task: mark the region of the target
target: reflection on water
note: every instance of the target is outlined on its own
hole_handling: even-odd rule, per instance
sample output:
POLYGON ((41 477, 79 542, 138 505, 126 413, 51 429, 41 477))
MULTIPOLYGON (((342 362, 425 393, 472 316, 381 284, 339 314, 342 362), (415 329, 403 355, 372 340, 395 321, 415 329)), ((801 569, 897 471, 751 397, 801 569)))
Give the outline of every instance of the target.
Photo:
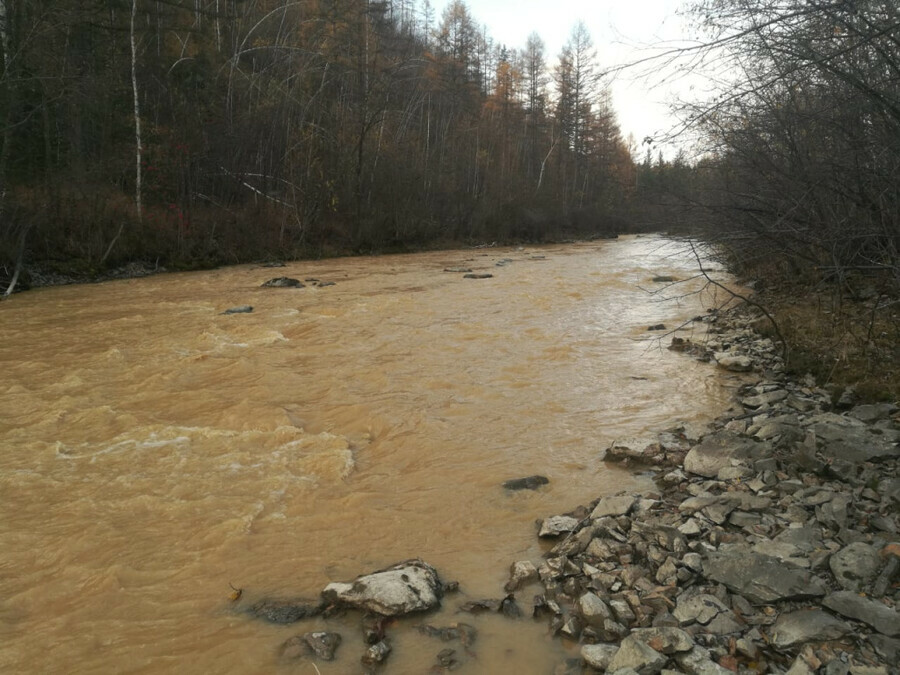
MULTIPOLYGON (((464 598, 499 596, 510 561, 541 556, 532 521, 619 489, 653 489, 648 480, 604 465, 599 453, 611 440, 685 420, 702 421, 725 405, 728 381, 708 366, 666 351, 645 329, 660 322, 674 328, 699 313, 711 298, 671 288, 678 301, 661 302, 653 275, 691 276, 692 258, 660 238, 627 238, 617 241, 554 247, 465 251, 292 263, 282 270, 243 267, 29 292, 0 305, 0 669, 4 672, 315 672, 311 665, 280 662, 277 647, 291 635, 328 626, 345 635, 335 664, 317 663, 322 674, 354 672, 363 648, 358 616, 279 627, 248 620, 229 604, 230 584, 246 589, 241 604, 270 595, 314 597, 329 580, 345 580, 408 557, 422 557, 463 588, 431 622, 444 625, 461 619, 479 627, 480 637, 462 672, 547 672, 573 649, 547 636, 544 624, 454 613, 464 598), (505 493, 500 482, 535 472, 550 477, 550 485, 535 493, 505 493), (337 282, 334 286, 297 289, 259 288, 263 280, 280 275, 337 282), (456 265, 494 274, 493 279, 469 280, 443 270, 456 265), (252 314, 222 315, 225 308, 252 304, 252 314)), ((444 645, 411 629, 420 619, 410 618, 389 630, 395 642, 388 673, 426 673, 444 645)), ((526 588, 518 600, 527 609, 531 595, 526 588)))

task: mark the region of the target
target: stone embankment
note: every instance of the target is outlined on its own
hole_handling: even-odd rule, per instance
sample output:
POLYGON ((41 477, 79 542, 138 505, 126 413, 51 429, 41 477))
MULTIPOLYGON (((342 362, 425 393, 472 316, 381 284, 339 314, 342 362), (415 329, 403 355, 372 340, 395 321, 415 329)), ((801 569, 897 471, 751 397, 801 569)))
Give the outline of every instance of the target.
POLYGON ((645 440, 614 443, 606 459, 657 472, 655 494, 617 494, 542 521, 538 536, 557 539, 543 560, 514 562, 506 591, 513 592, 535 583, 543 587, 532 603, 534 616, 548 615, 551 632, 580 646, 580 659, 560 667, 559 672, 606 672, 624 675, 678 672, 695 674, 758 673, 885 675, 900 672, 900 541, 898 517, 900 510, 900 415, 894 404, 853 405, 848 396, 832 406, 831 394, 811 383, 786 379, 775 345, 749 328, 754 318, 744 310, 706 317, 710 338, 702 344, 674 338, 673 347, 728 369, 749 373, 733 407, 701 433, 678 427, 645 440))

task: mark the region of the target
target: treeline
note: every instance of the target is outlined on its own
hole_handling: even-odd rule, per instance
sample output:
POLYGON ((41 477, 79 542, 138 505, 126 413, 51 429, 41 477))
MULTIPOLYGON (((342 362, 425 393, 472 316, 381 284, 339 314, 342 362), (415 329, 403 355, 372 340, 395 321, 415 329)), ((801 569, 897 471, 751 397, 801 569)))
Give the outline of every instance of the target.
POLYGON ((900 7, 892 0, 786 0, 775 4, 764 0, 703 0, 694 5, 695 16, 708 31, 708 41, 727 83, 712 101, 686 106, 683 111, 702 133, 706 159, 697 166, 705 192, 697 198, 706 206, 720 243, 729 249, 734 260, 755 270, 761 265, 813 283, 829 278, 849 291, 848 277, 867 276, 867 286, 900 289, 900 7))
POLYGON ((531 240, 618 230, 635 181, 634 165, 617 126, 588 31, 578 23, 552 70, 541 38, 533 33, 522 50, 496 44, 460 0, 454 0, 439 17, 427 0, 421 5, 405 0, 0 0, 0 129, 0 263, 9 272, 18 259, 76 261, 92 268, 136 259, 163 264, 240 261, 263 257, 394 249, 444 242, 531 240))

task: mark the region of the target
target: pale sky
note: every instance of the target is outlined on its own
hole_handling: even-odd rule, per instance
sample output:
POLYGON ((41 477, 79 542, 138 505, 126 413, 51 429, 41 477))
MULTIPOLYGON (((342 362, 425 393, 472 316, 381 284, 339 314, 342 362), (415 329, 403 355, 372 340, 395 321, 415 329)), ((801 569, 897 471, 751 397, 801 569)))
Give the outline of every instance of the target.
MULTIPOLYGON (((601 69, 645 57, 653 53, 648 47, 680 43, 690 35, 687 24, 676 12, 686 4, 685 0, 467 0, 466 4, 476 22, 487 26, 489 36, 511 48, 523 48, 530 32, 537 32, 545 42, 548 65, 552 66, 577 21, 583 20, 593 39, 601 69)), ((613 102, 624 139, 632 133, 639 145, 645 136, 659 136, 674 126, 677 121, 669 115, 666 102, 676 96, 691 97, 692 87, 698 86, 698 78, 678 78, 661 71, 662 64, 655 64, 649 77, 639 79, 637 69, 621 73, 611 84, 613 102)), ((439 0, 435 3, 437 24, 448 0, 439 0)))

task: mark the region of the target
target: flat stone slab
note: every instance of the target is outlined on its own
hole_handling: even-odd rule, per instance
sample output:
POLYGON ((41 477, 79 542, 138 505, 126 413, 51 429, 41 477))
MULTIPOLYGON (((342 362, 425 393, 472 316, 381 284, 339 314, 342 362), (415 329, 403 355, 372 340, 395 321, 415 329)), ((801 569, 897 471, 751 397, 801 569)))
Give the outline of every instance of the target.
POLYGON ((900 637, 900 612, 893 610, 877 601, 862 597, 851 591, 840 591, 828 595, 823 601, 824 606, 843 616, 860 621, 869 625, 882 634, 892 637, 900 637))
POLYGON ((655 675, 660 672, 667 662, 668 658, 650 647, 633 635, 629 635, 621 643, 619 648, 608 667, 608 672, 615 672, 622 669, 631 668, 640 675, 655 675))
POLYGON ((858 542, 850 544, 831 556, 829 562, 830 567, 837 581, 844 590, 853 591, 860 591, 875 579, 880 569, 882 562, 878 550, 874 547, 862 542, 858 542))
POLYGON ((705 577, 722 584, 756 604, 765 604, 780 600, 823 596, 827 592, 824 584, 817 578, 805 570, 790 568, 776 558, 748 551, 738 553, 713 553, 702 563, 705 577))
POLYGON ((709 478, 716 478, 720 470, 726 467, 732 466, 732 460, 739 460, 762 457, 770 452, 770 447, 765 443, 759 443, 732 432, 722 430, 708 435, 697 445, 692 448, 685 457, 683 465, 685 471, 709 478))
POLYGON ((580 521, 574 517, 558 515, 547 518, 543 520, 538 536, 541 537, 557 537, 561 534, 571 532, 575 529, 580 521))
POLYGON ((814 432, 819 450, 825 457, 858 463, 900 456, 900 447, 871 432, 864 422, 854 417, 838 415, 834 413, 824 413, 810 418, 806 423, 808 429, 814 432))
POLYGON ((591 515, 591 519, 595 519, 607 516, 619 516, 626 515, 633 507, 637 500, 636 495, 615 495, 601 498, 591 515))
POLYGON ((753 362, 750 357, 743 355, 734 355, 726 353, 716 353, 714 357, 719 367, 734 372, 747 372, 752 370, 753 362))
POLYGON ((439 606, 443 590, 443 586, 435 569, 423 561, 418 559, 399 563, 381 571, 359 577, 351 583, 330 583, 322 592, 323 600, 330 603, 354 607, 386 616, 396 616, 418 611, 425 611, 439 606))
POLYGON ((820 642, 837 639, 852 631, 851 627, 844 622, 821 610, 812 609, 798 611, 782 614, 772 628, 772 640, 776 647, 783 648, 814 641, 820 642))

